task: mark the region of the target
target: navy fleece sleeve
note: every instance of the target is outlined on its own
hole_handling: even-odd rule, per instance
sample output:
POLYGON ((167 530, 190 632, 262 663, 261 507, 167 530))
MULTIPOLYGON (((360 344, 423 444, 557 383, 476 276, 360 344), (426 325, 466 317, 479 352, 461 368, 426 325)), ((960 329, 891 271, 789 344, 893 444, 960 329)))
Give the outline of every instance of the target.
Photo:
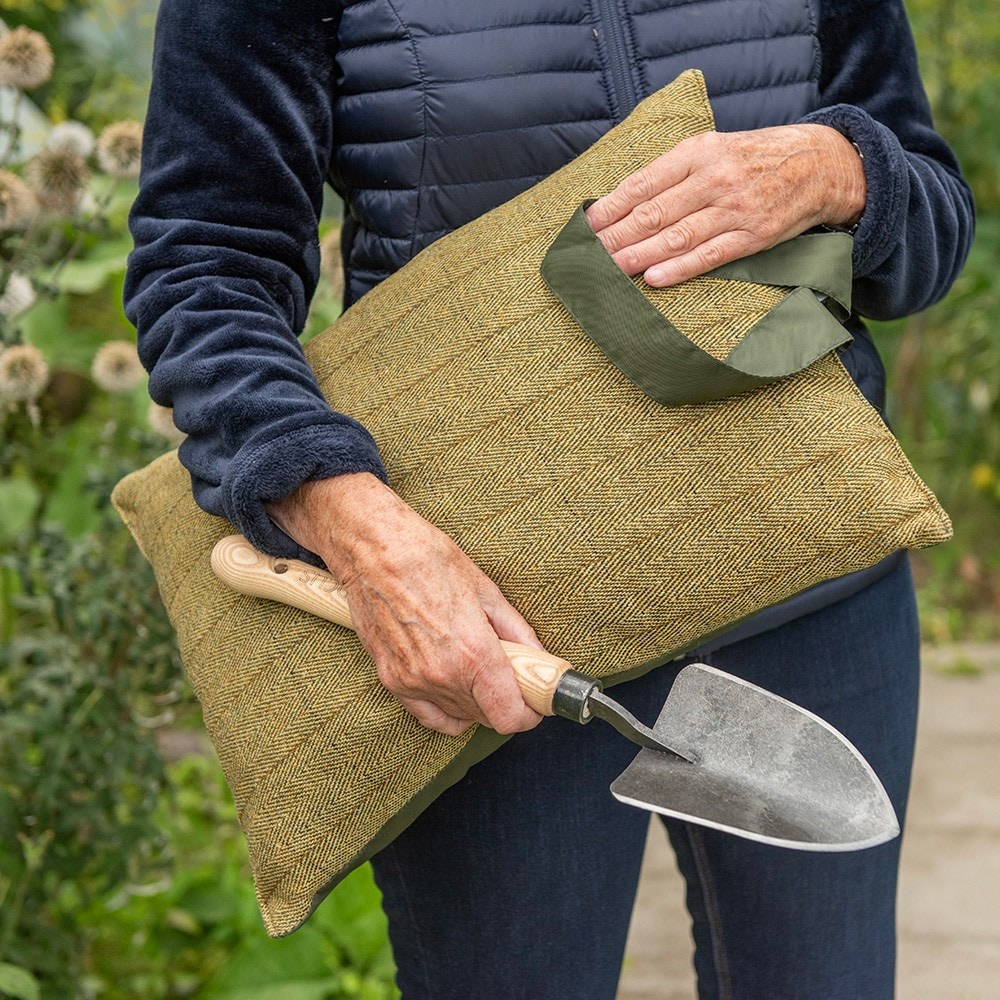
POLYGON ((288 495, 303 481, 357 470, 386 477, 373 440, 360 424, 329 409, 294 335, 302 329, 318 272, 317 224, 332 142, 331 89, 336 5, 318 0, 163 0, 158 16, 151 95, 145 131, 140 191, 129 220, 135 242, 125 288, 126 311, 137 327, 140 356, 151 373, 150 392, 156 401, 174 408, 175 423, 188 435, 179 455, 191 474, 196 500, 204 510, 227 517, 259 547, 274 554, 316 560, 272 524, 263 503, 288 495))
POLYGON ((803 120, 832 126, 856 143, 863 155, 868 189, 867 205, 854 241, 854 309, 873 319, 890 319, 915 312, 939 300, 949 289, 964 262, 972 242, 974 223, 972 196, 949 146, 934 130, 919 72, 914 43, 902 0, 821 0, 820 42, 822 63, 820 83, 822 107, 803 120))

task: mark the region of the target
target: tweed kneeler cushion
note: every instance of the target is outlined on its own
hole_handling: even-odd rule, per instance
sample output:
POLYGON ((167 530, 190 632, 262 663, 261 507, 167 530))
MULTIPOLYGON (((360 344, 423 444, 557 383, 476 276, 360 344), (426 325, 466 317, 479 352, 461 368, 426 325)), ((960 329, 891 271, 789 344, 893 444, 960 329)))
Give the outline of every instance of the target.
MULTIPOLYGON (((820 582, 871 566, 900 547, 922 547, 948 537, 948 519, 832 352, 783 380, 722 400, 667 407, 636 388, 579 326, 539 273, 544 258, 573 211, 679 141, 713 126, 701 75, 691 71, 652 97, 578 159, 509 203, 436 243, 349 309, 333 328, 307 345, 307 356, 333 407, 357 418, 375 434, 394 488, 421 514, 456 539, 533 625, 547 648, 585 672, 615 682, 660 664, 730 625, 820 582)), ((453 738, 420 727, 379 685, 373 665, 353 633, 294 609, 230 592, 210 572, 209 551, 232 527, 195 507, 188 475, 172 452, 119 483, 113 501, 152 564, 246 834, 260 907, 269 933, 282 936, 298 927, 338 880, 390 840, 438 794, 505 739, 483 728, 453 738)), ((713 357, 723 358, 787 295, 789 289, 705 276, 664 291, 633 282, 653 307, 713 357)))

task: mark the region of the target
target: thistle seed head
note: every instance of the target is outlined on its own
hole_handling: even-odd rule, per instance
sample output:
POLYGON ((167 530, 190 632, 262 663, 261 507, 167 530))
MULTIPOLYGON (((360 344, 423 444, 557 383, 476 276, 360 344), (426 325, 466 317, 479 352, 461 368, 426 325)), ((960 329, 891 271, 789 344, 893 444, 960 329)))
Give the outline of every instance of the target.
POLYGON ((41 208, 51 212, 71 214, 77 210, 90 178, 90 172, 82 156, 74 150, 66 148, 40 150, 27 164, 27 180, 41 208))
POLYGON ((23 90, 33 89, 47 82, 51 76, 54 63, 53 53, 46 38, 38 32, 24 26, 20 26, 0 36, 0 84, 23 90))
POLYGON ((91 375, 94 381, 100 388, 113 393, 122 393, 130 391, 142 382, 145 372, 139 359, 135 345, 127 341, 109 341, 102 345, 94 357, 91 368, 91 375))
POLYGON ((97 160, 102 171, 117 179, 133 179, 139 176, 142 144, 142 124, 137 121, 120 121, 107 126, 102 132, 97 143, 97 160))
POLYGON ((0 403, 15 402, 33 403, 43 391, 48 381, 49 372, 48 365, 41 351, 33 345, 22 344, 9 347, 0 352, 0 403))

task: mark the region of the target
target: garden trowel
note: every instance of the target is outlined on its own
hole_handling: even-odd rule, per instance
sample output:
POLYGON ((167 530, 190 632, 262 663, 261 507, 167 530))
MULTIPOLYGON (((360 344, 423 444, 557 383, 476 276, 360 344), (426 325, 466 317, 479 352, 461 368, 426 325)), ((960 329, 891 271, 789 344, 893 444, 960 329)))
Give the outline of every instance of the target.
MULTIPOLYGON (((817 716, 783 698, 708 665, 693 663, 680 670, 656 723, 648 728, 602 690, 600 681, 574 671, 565 660, 525 645, 502 641, 526 702, 541 715, 561 715, 583 724, 600 717, 643 749, 610 788, 621 802, 772 845, 815 851, 848 851, 888 842, 900 832, 889 798, 869 764, 845 737, 817 716)), ((220 580, 241 593, 278 601, 350 628, 352 624, 346 596, 333 575, 302 562, 263 556, 240 535, 222 539, 212 552, 212 568, 220 580)))

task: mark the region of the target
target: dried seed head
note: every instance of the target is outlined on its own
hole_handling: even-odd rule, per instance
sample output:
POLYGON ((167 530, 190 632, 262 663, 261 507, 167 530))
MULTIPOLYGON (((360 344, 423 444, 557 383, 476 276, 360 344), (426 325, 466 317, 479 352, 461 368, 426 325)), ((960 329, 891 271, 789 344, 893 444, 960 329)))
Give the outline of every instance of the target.
POLYGON ((138 177, 140 169, 142 140, 142 124, 136 121, 120 121, 107 126, 102 132, 97 143, 97 155, 98 163, 102 171, 117 179, 132 179, 138 177))
POLYGON ((0 230, 15 230, 24 228, 30 221, 36 210, 35 196, 21 178, 8 170, 0 170, 0 230))
POLYGON ((53 126, 49 134, 46 144, 50 149, 67 149, 75 152, 85 159, 89 157, 94 151, 96 142, 94 134, 90 128, 78 121, 68 120, 53 126))
POLYGON ((14 317, 30 308, 36 301, 35 290, 29 277, 14 272, 9 277, 0 298, 0 315, 7 317, 14 317))
POLYGON ((33 89, 47 82, 51 76, 54 63, 53 53, 45 36, 22 25, 0 36, 0 84, 23 90, 33 89))
POLYGON ((186 435, 176 427, 173 421, 173 412, 171 408, 162 406, 152 401, 147 411, 147 420, 152 430, 164 438, 172 445, 178 445, 183 441, 186 435))
POLYGON ((75 212, 86 189, 90 176, 90 172, 82 156, 72 149, 59 148, 42 150, 29 160, 27 166, 27 180, 40 206, 47 211, 68 214, 75 212))
POLYGON ((48 381, 49 369, 42 352, 33 345, 22 344, 9 347, 0 353, 0 402, 23 402, 32 403, 43 391, 48 381))
POLYGON ((130 391, 142 382, 145 372, 139 359, 135 345, 127 341, 109 341, 102 345, 94 357, 91 368, 91 376, 98 386, 110 392, 121 393, 130 391))

